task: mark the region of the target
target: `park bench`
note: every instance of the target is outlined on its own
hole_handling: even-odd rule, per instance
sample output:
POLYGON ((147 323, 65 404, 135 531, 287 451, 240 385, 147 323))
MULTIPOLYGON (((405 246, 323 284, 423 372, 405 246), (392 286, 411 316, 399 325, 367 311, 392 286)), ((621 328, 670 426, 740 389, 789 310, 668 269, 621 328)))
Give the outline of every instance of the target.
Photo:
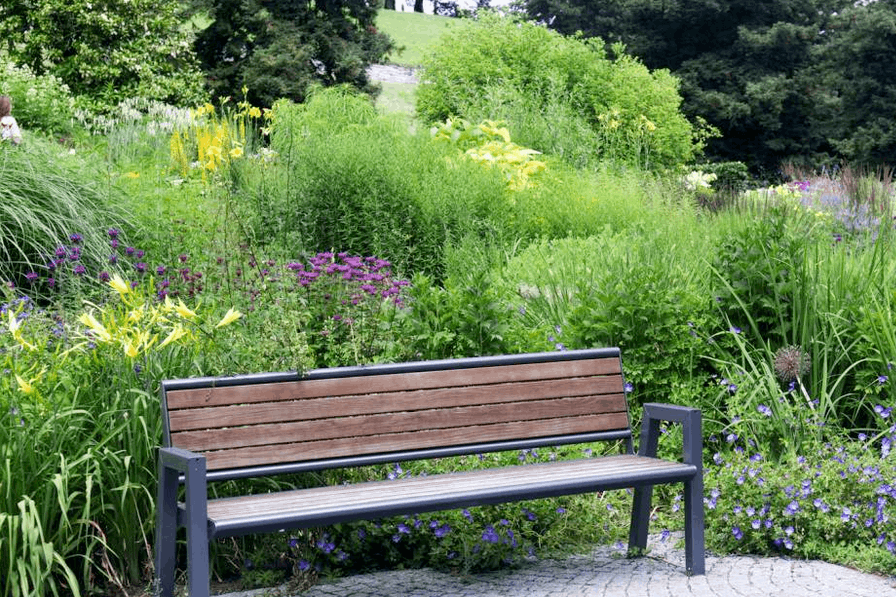
POLYGON ((164 446, 158 451, 159 478, 156 542, 156 582, 159 595, 173 595, 178 527, 186 527, 189 596, 206 597, 209 590, 209 542, 220 537, 323 526, 341 522, 615 489, 634 488, 628 553, 645 552, 653 485, 683 482, 685 511, 685 567, 688 574, 704 574, 701 413, 698 409, 646 403, 642 422, 639 453, 635 453, 619 348, 582 350, 321 369, 304 374, 282 373, 163 381, 164 446), (209 500, 208 482, 272 475, 599 441, 615 440, 623 446, 619 454, 481 470, 222 498, 209 500), (683 424, 683 462, 656 458, 661 420, 683 424), (183 503, 178 500, 180 484, 184 484, 183 503))

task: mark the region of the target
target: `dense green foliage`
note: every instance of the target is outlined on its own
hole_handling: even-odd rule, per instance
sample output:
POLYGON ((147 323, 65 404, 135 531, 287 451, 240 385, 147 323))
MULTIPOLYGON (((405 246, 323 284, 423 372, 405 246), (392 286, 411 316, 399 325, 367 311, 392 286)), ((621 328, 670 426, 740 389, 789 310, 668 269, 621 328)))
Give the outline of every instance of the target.
POLYGON ((15 117, 21 129, 27 133, 34 132, 46 135, 61 135, 72 132, 72 118, 74 114, 74 100, 67 86, 53 75, 35 76, 27 66, 18 67, 4 58, 4 53, 0 50, 0 59, 4 62, 0 76, 0 94, 11 97, 15 117))
POLYGON ((610 42, 621 41, 650 68, 668 68, 682 80, 683 111, 691 118, 703 117, 723 132, 721 137, 707 142, 707 154, 714 159, 748 161, 754 170, 774 171, 785 160, 817 165, 843 158, 854 163, 883 164, 894 156, 893 134, 892 63, 885 58, 893 53, 893 26, 896 9, 892 1, 857 3, 835 0, 780 1, 757 3, 740 0, 656 3, 644 0, 623 0, 599 5, 582 1, 529 0, 526 4, 529 15, 549 21, 550 26, 564 33, 582 32, 587 37, 598 36, 610 42))
POLYGON ((600 42, 564 37, 535 24, 491 16, 478 19, 475 23, 445 33, 438 47, 425 58, 417 98, 417 113, 426 122, 437 122, 454 115, 473 121, 488 119, 505 120, 523 145, 564 157, 577 165, 595 166, 602 158, 647 168, 668 168, 688 162, 696 150, 691 126, 679 111, 678 82, 665 71, 649 71, 639 62, 616 47, 611 60, 600 42))
MULTIPOLYGON (((63 148, 32 134, 19 147, 0 146, 0 186, 14 190, 0 202, 2 247, 26 247, 34 268, 14 264, 15 287, 0 285, 0 464, 0 591, 10 595, 135 593, 150 582, 156 482, 154 448, 161 441, 158 389, 160 379, 419 359, 621 345, 631 404, 666 400, 700 407, 705 415, 707 542, 715 550, 823 558, 892 574, 896 567, 896 514, 892 364, 896 362, 896 283, 891 178, 888 173, 847 169, 812 178, 790 171, 799 183, 741 193, 742 168, 728 164, 717 171, 732 181, 722 202, 704 173, 647 173, 630 166, 574 168, 568 155, 534 154, 514 123, 456 120, 436 123, 435 133, 378 114, 367 97, 340 87, 317 90, 303 106, 284 101, 265 113, 244 101, 184 110, 134 99, 63 148)), ((424 565, 459 570, 486 569, 536 555, 583 549, 626 533, 626 492, 450 512, 247 538, 212 545, 215 573, 269 586, 289 576, 303 583, 331 574, 393 566, 424 565)), ((503 454, 483 463, 472 457, 254 482, 252 490, 362 480, 588 455, 593 446, 503 454)), ((655 530, 683 526, 673 488, 658 490, 655 530)), ((537 128, 547 112, 517 110, 520 128, 537 128)), ((671 432, 660 449, 681 454, 671 432)), ((234 489, 227 483, 212 487, 219 496, 234 489)))
POLYGON ((93 107, 108 108, 129 97, 141 97, 173 102, 197 102, 202 96, 202 82, 191 46, 191 33, 181 25, 180 3, 175 0, 116 0, 95 4, 85 0, 33 2, 22 0, 7 0, 0 7, 0 35, 13 62, 28 66, 35 75, 53 75, 66 84, 74 94, 88 98, 93 107))
POLYGON ((249 87, 249 97, 253 103, 270 106, 278 99, 285 98, 300 102, 304 100, 311 84, 330 85, 348 83, 371 92, 366 70, 368 65, 382 60, 392 47, 389 38, 377 32, 375 27, 376 9, 374 5, 363 0, 336 0, 295 2, 282 0, 212 0, 211 5, 212 24, 197 36, 196 49, 213 95, 220 97, 230 96, 236 88, 249 87))

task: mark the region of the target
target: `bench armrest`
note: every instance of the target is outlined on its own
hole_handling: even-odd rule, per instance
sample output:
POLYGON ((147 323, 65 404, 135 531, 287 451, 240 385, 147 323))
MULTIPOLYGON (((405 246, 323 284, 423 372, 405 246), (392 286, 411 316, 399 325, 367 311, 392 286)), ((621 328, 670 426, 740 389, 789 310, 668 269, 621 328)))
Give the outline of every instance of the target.
POLYGON ((639 447, 639 454, 643 456, 656 457, 657 453, 659 436, 659 425, 661 421, 682 423, 683 441, 683 462, 695 465, 702 471, 702 417, 699 409, 684 406, 650 403, 645 403, 644 408, 644 414, 641 427, 641 437, 639 447))

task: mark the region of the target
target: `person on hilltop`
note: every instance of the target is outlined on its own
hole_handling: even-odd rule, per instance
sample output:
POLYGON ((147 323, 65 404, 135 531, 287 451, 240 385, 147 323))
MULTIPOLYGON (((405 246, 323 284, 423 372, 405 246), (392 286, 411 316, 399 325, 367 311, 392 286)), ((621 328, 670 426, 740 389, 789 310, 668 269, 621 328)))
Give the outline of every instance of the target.
POLYGON ((4 141, 8 140, 17 146, 22 140, 21 133, 15 118, 11 115, 12 107, 11 99, 7 96, 0 96, 0 141, 4 141))

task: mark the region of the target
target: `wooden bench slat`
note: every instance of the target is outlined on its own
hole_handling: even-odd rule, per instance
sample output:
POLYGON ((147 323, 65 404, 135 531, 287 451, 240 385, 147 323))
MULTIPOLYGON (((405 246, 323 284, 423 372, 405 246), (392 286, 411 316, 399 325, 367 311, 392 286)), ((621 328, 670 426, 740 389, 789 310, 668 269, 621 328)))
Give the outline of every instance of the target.
MULTIPOLYGON (((172 432, 280 422, 321 419, 337 416, 354 416, 392 412, 401 412, 442 408, 567 397, 608 394, 620 396, 623 390, 621 377, 602 377, 513 384, 499 384, 492 386, 476 386, 452 389, 422 390, 394 393, 317 398, 259 404, 255 403, 227 406, 179 410, 171 413, 169 427, 172 432)), ((623 395, 619 406, 612 409, 626 408, 623 395)))
POLYGON ((297 438, 309 441, 388 434, 433 429, 442 429, 521 421, 541 420, 602 413, 627 413, 624 394, 607 396, 582 396, 533 401, 411 411, 294 422, 245 426, 234 428, 192 431, 171 433, 172 445, 189 450, 200 451, 293 443, 297 438))
POLYGON ((223 386, 206 388, 175 390, 167 392, 167 406, 170 411, 187 408, 191 408, 333 396, 379 393, 425 389, 446 388, 574 377, 580 377, 621 374, 621 361, 617 358, 594 359, 510 365, 464 369, 377 375, 346 378, 320 379, 241 386, 223 386))
POLYGON ((573 417, 543 421, 501 423, 493 425, 457 428, 444 430, 433 430, 356 438, 346 438, 313 442, 301 442, 279 445, 274 448, 262 446, 205 452, 208 470, 239 468, 260 465, 343 457, 365 454, 383 453, 414 449, 421 449, 523 438, 533 438, 621 429, 627 429, 629 425, 627 413, 619 413, 573 417))

